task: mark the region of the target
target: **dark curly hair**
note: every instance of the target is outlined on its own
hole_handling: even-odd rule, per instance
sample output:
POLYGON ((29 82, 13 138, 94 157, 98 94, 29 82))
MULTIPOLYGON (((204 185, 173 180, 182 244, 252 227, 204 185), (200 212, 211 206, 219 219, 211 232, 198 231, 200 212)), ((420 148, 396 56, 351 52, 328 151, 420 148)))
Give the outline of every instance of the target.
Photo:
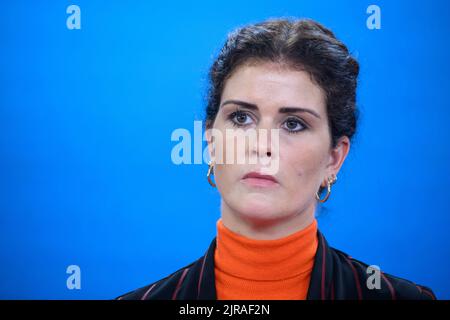
MULTIPOLYGON (((208 76, 209 83, 206 100, 207 100, 205 125, 206 130, 211 128, 218 112, 222 93, 226 81, 239 66, 252 62, 274 62, 287 67, 308 72, 313 82, 317 84, 325 93, 327 114, 332 148, 336 147, 339 138, 346 136, 351 140, 355 133, 359 113, 356 107, 356 96, 357 80, 359 73, 359 63, 351 55, 345 44, 337 39, 332 31, 312 19, 271 18, 261 22, 240 27, 229 33, 225 42, 209 71, 208 76)), ((319 193, 323 190, 321 186, 319 193)))

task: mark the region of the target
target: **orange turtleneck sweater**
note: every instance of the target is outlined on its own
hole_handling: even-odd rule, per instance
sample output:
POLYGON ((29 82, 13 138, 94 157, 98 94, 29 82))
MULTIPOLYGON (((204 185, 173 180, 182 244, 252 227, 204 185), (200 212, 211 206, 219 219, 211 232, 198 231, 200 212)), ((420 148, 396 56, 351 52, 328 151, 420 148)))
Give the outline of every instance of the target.
POLYGON ((273 240, 258 240, 245 237, 232 231, 224 226, 221 217, 217 222, 217 244, 214 256, 215 266, 215 279, 217 300, 302 300, 306 299, 318 243, 317 234, 317 219, 305 228, 285 237, 273 240))

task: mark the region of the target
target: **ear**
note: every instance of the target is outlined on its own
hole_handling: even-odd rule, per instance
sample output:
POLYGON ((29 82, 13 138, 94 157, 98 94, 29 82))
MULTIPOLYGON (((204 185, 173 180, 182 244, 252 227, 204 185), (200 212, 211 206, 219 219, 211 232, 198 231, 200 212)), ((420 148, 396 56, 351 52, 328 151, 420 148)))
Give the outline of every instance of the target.
POLYGON ((212 129, 207 122, 206 127, 205 136, 208 148, 209 158, 214 161, 214 153, 215 153, 213 140, 212 129))
POLYGON ((337 175, 347 156, 349 152, 350 148, 350 139, 346 136, 342 136, 338 141, 335 148, 330 150, 329 159, 326 169, 327 171, 327 177, 330 177, 334 175, 337 175))

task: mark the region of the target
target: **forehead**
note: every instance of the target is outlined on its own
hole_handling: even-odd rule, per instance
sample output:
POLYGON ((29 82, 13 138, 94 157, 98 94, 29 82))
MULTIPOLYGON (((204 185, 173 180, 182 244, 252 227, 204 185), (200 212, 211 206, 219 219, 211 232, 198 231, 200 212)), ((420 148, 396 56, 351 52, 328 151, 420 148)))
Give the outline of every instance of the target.
POLYGON ((221 100, 232 99, 238 99, 257 104, 260 109, 284 106, 295 106, 308 107, 314 109, 321 114, 325 111, 325 96, 322 89, 314 83, 306 71, 296 70, 282 66, 279 64, 268 62, 261 62, 256 64, 246 64, 238 67, 233 73, 230 78, 226 81, 221 100))

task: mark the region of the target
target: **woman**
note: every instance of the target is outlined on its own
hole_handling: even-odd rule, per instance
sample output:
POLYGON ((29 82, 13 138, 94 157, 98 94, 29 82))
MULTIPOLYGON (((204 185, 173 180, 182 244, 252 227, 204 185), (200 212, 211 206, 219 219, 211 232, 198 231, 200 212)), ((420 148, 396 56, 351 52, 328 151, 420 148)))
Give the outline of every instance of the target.
MULTIPOLYGON (((210 84, 205 124, 207 131, 208 148, 212 160, 209 164, 207 176, 209 183, 219 191, 221 196, 221 217, 217 222, 217 235, 201 258, 156 282, 121 296, 117 299, 404 299, 435 299, 433 292, 427 287, 384 273, 329 246, 318 229, 315 214, 317 204, 329 200, 332 185, 337 181, 338 173, 350 149, 350 142, 355 133, 357 121, 356 93, 359 64, 350 54, 346 46, 336 38, 331 31, 313 20, 270 19, 261 23, 246 26, 231 33, 210 70, 210 84), (257 142, 250 142, 237 152, 231 141, 251 132, 257 133, 257 142), (237 157, 260 160, 239 162, 234 157, 235 150, 237 157), (262 140, 264 130, 275 134, 262 140), (232 162, 221 159, 231 153, 232 162), (239 133, 229 138, 226 132, 239 133)), ((238 147, 247 140, 238 140, 238 147)))

